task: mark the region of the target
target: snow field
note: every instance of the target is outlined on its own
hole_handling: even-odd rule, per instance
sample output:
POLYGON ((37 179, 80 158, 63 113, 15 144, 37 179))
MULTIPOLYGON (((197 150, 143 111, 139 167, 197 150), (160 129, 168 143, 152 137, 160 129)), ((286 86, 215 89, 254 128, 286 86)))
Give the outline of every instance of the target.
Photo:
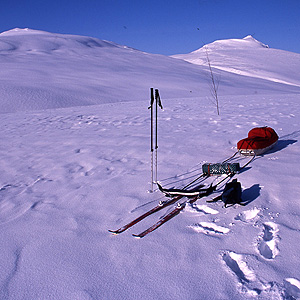
MULTIPOLYGON (((144 53, 127 47, 87 37, 68 36, 18 29, 0 35, 1 84, 0 155, 1 159, 0 188, 1 263, 0 280, 0 299, 59 299, 63 300, 126 299, 198 299, 237 299, 290 300, 299 298, 300 276, 298 265, 300 214, 298 202, 300 193, 299 182, 299 100, 298 55, 266 48, 250 37, 242 40, 220 41, 213 45, 212 64, 220 76, 220 117, 211 101, 207 79, 207 66, 198 66, 172 58, 144 53), (236 177, 242 184, 245 206, 224 207, 222 202, 206 203, 204 198, 185 208, 179 215, 143 239, 134 239, 130 234, 141 232, 174 208, 170 207, 151 216, 118 236, 111 235, 107 229, 117 229, 156 205, 164 197, 156 190, 150 194, 150 133, 149 90, 152 86, 160 89, 164 110, 159 112, 158 178, 165 187, 183 187, 201 172, 201 165, 206 162, 220 162, 236 152, 236 144, 253 127, 267 125, 273 127, 280 137, 277 146, 262 157, 258 157, 236 177), (275 58, 275 63, 267 63, 269 58, 275 58)), ((201 59, 202 51, 196 51, 194 59, 201 59)), ((248 158, 236 158, 242 166, 248 158)), ((220 194, 223 185, 208 199, 220 194)), ((214 176, 206 182, 219 180, 214 176)))
POLYGON ((293 177, 285 164, 297 164, 299 129, 290 112, 296 112, 298 97, 286 96, 290 108, 281 109, 282 96, 274 97, 271 112, 257 108, 257 96, 248 97, 249 111, 247 119, 243 113, 244 105, 234 106, 238 98, 223 98, 221 116, 217 116, 214 108, 208 99, 193 100, 164 100, 165 109, 159 113, 159 179, 169 178, 164 184, 182 186, 190 175, 179 175, 197 168, 204 162, 216 162, 234 153, 236 141, 243 137, 254 126, 272 123, 279 135, 284 137, 272 152, 254 161, 249 168, 238 176, 249 204, 245 207, 237 206, 225 209, 221 203, 207 203, 202 199, 153 233, 141 240, 135 240, 130 235, 146 228, 170 209, 150 217, 119 236, 112 236, 106 231, 123 225, 156 204, 162 197, 158 192, 147 194, 150 184, 149 115, 147 104, 123 103, 30 113, 6 114, 1 118, 2 138, 1 152, 4 164, 1 180, 1 225, 3 229, 2 243, 6 243, 4 260, 2 297, 10 299, 46 298, 74 299, 137 299, 141 297, 145 299, 198 299, 199 295, 207 299, 240 299, 244 297, 288 299, 289 295, 297 295, 297 284, 287 278, 300 279, 294 265, 299 249, 297 242, 299 210, 296 205, 299 192, 297 185, 297 169, 293 168, 293 177), (288 189, 283 192, 279 189, 278 182, 283 182, 288 189), (274 105, 282 117, 276 120, 274 105))

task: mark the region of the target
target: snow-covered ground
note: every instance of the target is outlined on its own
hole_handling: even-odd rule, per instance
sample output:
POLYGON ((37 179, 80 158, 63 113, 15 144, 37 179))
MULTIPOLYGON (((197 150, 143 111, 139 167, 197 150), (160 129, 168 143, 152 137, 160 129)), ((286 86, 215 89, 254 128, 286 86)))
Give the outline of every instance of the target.
MULTIPOLYGON (((212 66, 219 69, 220 117, 216 112, 210 96, 207 64, 198 65, 173 58, 150 54, 88 37, 68 36, 25 30, 14 30, 0 35, 0 60, 3 67, 0 71, 1 142, 0 205, 1 246, 0 299, 59 299, 63 300, 108 299, 221 299, 300 299, 299 242, 300 233, 299 182, 300 174, 299 153, 300 121, 299 55, 264 47, 251 39, 251 46, 238 39, 239 48, 228 50, 223 64, 217 58, 233 41, 221 41, 209 53, 212 66), (158 180, 167 187, 181 187, 201 173, 201 163, 221 161, 235 152, 237 141, 245 137, 252 127, 267 125, 273 127, 281 138, 273 151, 255 159, 247 169, 237 176, 243 187, 243 198, 248 205, 224 208, 222 203, 206 203, 206 198, 201 199, 154 232, 142 239, 133 239, 131 233, 139 233, 170 211, 172 207, 151 216, 118 236, 111 235, 107 229, 117 229, 156 205, 164 197, 157 191, 150 193, 150 140, 149 89, 152 85, 160 89, 164 110, 159 112, 158 180), (269 60, 275 52, 278 59, 269 60), (286 69, 280 62, 285 61, 286 69)), ((199 52, 199 59, 205 59, 205 53, 199 52)))

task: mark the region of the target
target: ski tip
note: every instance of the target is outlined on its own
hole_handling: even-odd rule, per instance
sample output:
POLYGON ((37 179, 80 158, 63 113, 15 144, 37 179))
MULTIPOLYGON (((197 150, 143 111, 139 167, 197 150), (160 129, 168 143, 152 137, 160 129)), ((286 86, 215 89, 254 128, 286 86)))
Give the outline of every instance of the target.
POLYGON ((160 191, 163 191, 163 189, 162 185, 158 182, 156 182, 157 185, 160 191))

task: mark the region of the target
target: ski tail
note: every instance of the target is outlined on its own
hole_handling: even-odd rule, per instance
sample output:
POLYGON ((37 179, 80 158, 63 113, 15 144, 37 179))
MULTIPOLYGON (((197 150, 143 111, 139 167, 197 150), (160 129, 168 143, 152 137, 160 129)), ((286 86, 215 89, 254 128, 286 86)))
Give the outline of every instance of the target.
POLYGON ((159 204, 150 210, 146 212, 132 221, 120 228, 116 230, 107 230, 112 233, 116 235, 121 233, 125 231, 131 227, 138 223, 147 217, 161 210, 166 207, 175 203, 180 200, 183 196, 179 195, 178 196, 170 199, 170 200, 159 203, 159 204))
POLYGON ((181 212, 184 208, 186 204, 186 202, 184 202, 182 203, 177 205, 177 207, 175 208, 169 213, 162 218, 157 222, 141 233, 139 234, 134 234, 132 235, 136 238, 142 238, 148 234, 152 232, 173 218, 181 212))

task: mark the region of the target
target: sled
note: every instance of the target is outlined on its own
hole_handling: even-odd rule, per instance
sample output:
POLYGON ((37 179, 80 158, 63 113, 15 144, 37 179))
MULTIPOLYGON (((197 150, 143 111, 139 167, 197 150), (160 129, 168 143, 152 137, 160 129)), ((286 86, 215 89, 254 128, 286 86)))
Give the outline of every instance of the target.
POLYGON ((248 134, 248 137, 241 140, 237 143, 237 147, 239 152, 243 155, 261 155, 269 150, 275 146, 278 141, 278 136, 274 129, 270 127, 258 127, 250 130, 248 134))

